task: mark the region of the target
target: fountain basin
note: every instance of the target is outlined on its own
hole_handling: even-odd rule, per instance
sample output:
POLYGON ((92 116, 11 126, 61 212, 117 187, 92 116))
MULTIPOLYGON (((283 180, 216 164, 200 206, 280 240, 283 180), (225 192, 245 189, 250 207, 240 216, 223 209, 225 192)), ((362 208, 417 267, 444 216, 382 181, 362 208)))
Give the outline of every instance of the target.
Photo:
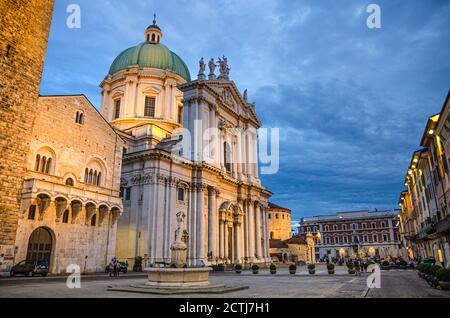
POLYGON ((204 268, 146 268, 145 270, 148 274, 148 282, 144 285, 155 287, 163 288, 167 288, 192 287, 201 287, 210 285, 209 280, 209 274, 212 269, 208 267, 204 268))

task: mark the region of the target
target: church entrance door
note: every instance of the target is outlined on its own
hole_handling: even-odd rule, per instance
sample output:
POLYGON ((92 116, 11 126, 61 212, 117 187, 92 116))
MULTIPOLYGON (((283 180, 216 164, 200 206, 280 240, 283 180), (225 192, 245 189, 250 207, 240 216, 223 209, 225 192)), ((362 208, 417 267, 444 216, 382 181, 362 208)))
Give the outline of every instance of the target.
POLYGON ((50 263, 53 244, 53 240, 51 234, 48 229, 42 227, 35 230, 31 235, 29 239, 27 255, 27 260, 39 261, 43 260, 47 261, 50 269, 50 263))

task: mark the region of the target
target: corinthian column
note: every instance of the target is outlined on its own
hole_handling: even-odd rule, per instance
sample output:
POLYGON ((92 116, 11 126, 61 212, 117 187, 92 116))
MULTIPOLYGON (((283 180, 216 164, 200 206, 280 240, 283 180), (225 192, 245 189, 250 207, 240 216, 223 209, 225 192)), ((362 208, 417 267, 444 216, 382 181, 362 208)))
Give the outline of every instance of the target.
POLYGON ((261 229, 261 214, 258 205, 260 204, 256 204, 254 207, 254 211, 256 216, 256 226, 255 224, 256 230, 256 237, 255 241, 256 247, 256 256, 259 261, 262 257, 261 240, 262 236, 261 229))
POLYGON ((205 234, 204 236, 205 229, 204 226, 204 215, 203 210, 204 202, 203 197, 204 199, 204 189, 203 185, 199 184, 197 190, 197 217, 196 215, 197 221, 196 238, 197 256, 197 265, 201 266, 205 263, 204 243, 205 234))
POLYGON ((221 216, 219 216, 219 258, 222 259, 224 258, 224 222, 221 216))
POLYGON ((217 256, 217 252, 215 248, 216 244, 216 228, 215 226, 217 218, 216 215, 216 192, 214 188, 209 188, 208 191, 208 253, 211 253, 212 260, 213 259, 217 256))
POLYGON ((249 221, 248 226, 249 234, 248 232, 249 238, 249 260, 251 262, 253 262, 255 258, 255 237, 256 239, 255 222, 254 203, 250 202, 252 201, 248 201, 246 202, 248 214, 248 219, 249 221))

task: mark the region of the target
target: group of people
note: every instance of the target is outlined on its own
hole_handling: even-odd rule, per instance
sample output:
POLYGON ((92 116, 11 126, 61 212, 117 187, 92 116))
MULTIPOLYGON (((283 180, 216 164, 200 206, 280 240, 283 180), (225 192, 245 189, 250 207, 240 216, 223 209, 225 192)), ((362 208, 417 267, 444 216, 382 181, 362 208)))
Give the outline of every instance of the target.
MULTIPOLYGON (((113 277, 118 277, 121 271, 121 262, 115 257, 114 257, 106 268, 105 272, 108 273, 110 277, 115 276, 113 277)), ((128 266, 128 261, 126 264, 127 268, 128 266)))

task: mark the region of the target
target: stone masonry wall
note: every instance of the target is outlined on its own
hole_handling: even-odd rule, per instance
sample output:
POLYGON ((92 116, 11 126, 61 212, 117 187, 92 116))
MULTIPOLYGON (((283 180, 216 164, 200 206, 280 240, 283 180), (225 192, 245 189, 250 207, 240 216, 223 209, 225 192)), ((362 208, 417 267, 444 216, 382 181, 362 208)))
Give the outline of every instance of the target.
POLYGON ((53 0, 0 0, 0 143, 0 238, 0 268, 12 258, 18 222, 19 199, 25 168, 31 133, 35 116, 34 109, 37 102, 41 77, 52 16, 53 0))

